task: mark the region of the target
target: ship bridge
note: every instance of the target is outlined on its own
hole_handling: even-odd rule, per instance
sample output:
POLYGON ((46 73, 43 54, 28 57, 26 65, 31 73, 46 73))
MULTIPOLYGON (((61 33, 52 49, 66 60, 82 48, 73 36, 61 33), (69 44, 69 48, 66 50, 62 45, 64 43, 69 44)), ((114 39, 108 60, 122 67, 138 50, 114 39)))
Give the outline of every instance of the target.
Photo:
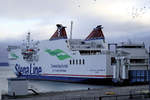
POLYGON ((107 44, 102 42, 103 41, 87 41, 79 39, 74 39, 66 41, 68 42, 68 47, 72 50, 98 50, 107 49, 107 44))
POLYGON ((102 31, 102 27, 103 29, 102 25, 98 25, 97 27, 93 29, 91 33, 84 39, 70 39, 66 42, 68 42, 68 47, 72 50, 88 50, 86 51, 90 50, 88 51, 95 50, 102 50, 109 49, 106 47, 108 47, 106 43, 105 44, 105 39, 104 35, 102 31))
POLYGON ((67 46, 70 50, 75 51, 80 51, 78 52, 82 55, 94 55, 105 54, 109 52, 108 49, 108 45, 107 44, 100 41, 87 41, 79 39, 74 39, 70 40, 67 40, 68 45, 67 46))

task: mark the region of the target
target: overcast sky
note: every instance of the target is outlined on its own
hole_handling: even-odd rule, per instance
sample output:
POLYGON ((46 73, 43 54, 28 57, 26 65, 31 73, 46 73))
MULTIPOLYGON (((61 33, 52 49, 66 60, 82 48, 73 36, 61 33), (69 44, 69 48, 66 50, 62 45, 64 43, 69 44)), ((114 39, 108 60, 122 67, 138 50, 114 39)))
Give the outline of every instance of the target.
POLYGON ((84 39, 97 25, 101 25, 104 27, 103 30, 106 40, 110 42, 125 41, 129 39, 132 41, 137 41, 144 42, 148 45, 150 45, 150 0, 0 0, 0 46, 4 48, 0 48, 0 53, 1 57, 0 61, 7 61, 7 55, 6 48, 8 44, 19 43, 25 38, 27 32, 31 32, 32 39, 39 40, 49 39, 51 35, 55 32, 56 28, 56 24, 60 23, 67 27, 66 30, 69 38, 70 26, 70 22, 72 21, 74 22, 73 27, 73 38, 80 38, 84 39))
POLYGON ((137 38, 137 39, 142 38, 146 38, 150 37, 150 0, 0 0, 0 42, 12 41, 16 42, 22 40, 26 34, 29 30, 32 34, 33 39, 40 40, 47 39, 55 32, 56 28, 56 24, 60 23, 67 26, 67 33, 69 38, 70 26, 70 22, 72 21, 74 22, 73 27, 73 38, 85 38, 92 30, 92 29, 98 25, 103 25, 104 34, 107 40, 111 40, 120 38, 122 40, 137 38))

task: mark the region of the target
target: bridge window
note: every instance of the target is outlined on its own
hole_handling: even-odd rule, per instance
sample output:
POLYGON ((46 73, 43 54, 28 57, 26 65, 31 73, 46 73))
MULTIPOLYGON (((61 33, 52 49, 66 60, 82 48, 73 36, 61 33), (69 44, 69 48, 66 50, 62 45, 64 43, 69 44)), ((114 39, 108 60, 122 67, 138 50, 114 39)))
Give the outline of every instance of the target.
POLYGON ((78 64, 78 60, 76 58, 76 64, 78 64))
POLYGON ((79 64, 81 64, 81 59, 79 59, 79 64))
POLYGON ((130 59, 130 63, 145 63, 145 59, 130 59))
POLYGON ((85 60, 83 58, 83 64, 85 64, 85 60))
POLYGON ((99 50, 81 50, 79 51, 81 55, 96 55, 101 53, 101 51, 99 50))
POLYGON ((75 64, 75 60, 73 58, 73 64, 75 64))
POLYGON ((72 64, 72 61, 70 59, 70 64, 72 64))

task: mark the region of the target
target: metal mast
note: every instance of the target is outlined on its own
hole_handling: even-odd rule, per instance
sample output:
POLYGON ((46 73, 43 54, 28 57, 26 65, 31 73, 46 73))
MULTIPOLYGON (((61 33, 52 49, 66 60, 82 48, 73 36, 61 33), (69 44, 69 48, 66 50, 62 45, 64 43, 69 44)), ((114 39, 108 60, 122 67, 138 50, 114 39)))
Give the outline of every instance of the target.
POLYGON ((70 36, 70 41, 72 38, 72 31, 73 25, 73 21, 71 21, 71 25, 70 36))
POLYGON ((27 48, 29 48, 30 44, 30 32, 28 32, 27 37, 27 48))

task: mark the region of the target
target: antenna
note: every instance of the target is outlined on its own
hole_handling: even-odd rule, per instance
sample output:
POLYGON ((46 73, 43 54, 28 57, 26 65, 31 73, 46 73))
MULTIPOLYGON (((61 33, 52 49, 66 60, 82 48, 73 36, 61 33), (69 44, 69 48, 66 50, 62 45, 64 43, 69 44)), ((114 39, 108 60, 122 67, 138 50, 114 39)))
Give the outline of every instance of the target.
POLYGON ((30 32, 28 32, 27 35, 27 48, 29 48, 30 42, 30 32))
POLYGON ((73 21, 71 21, 71 26, 70 35, 70 39, 72 39, 72 31, 73 25, 73 21))

